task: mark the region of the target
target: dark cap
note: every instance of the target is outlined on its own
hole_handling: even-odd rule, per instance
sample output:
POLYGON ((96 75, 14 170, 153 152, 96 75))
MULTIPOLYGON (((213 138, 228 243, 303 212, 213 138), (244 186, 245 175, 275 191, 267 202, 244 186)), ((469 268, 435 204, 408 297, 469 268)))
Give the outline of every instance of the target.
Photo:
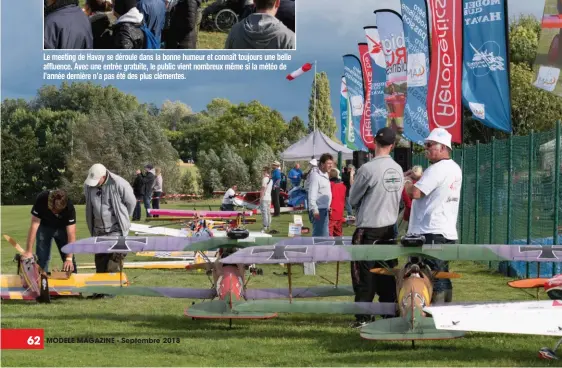
POLYGON ((391 128, 387 127, 384 127, 377 131, 375 138, 376 142, 384 146, 389 146, 387 145, 395 144, 396 138, 396 133, 391 128))
POLYGON ((153 165, 150 164, 146 164, 145 167, 145 169, 151 170, 153 169, 153 165))

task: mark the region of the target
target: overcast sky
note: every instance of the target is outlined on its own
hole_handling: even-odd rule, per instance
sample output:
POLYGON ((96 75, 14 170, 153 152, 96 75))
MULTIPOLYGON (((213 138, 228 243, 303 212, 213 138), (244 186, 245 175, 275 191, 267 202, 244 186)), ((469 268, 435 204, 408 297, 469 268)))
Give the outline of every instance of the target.
MULTIPOLYGON (((288 62, 288 71, 248 72, 190 72, 187 79, 182 81, 120 81, 111 83, 122 91, 136 95, 141 102, 152 102, 159 106, 167 99, 183 101, 195 111, 200 111, 215 97, 227 98, 235 103, 246 102, 256 99, 282 113, 286 120, 297 114, 307 123, 308 102, 314 73, 308 73, 290 82, 285 79, 286 74, 307 62, 317 61, 318 71, 326 71, 330 80, 332 107, 339 123, 339 99, 340 79, 343 72, 342 55, 349 53, 357 54, 357 42, 366 42, 363 26, 375 25, 374 10, 380 8, 399 9, 399 0, 344 0, 325 0, 297 0, 297 50, 291 52, 292 60, 288 62)), ((43 73, 43 0, 3 0, 1 6, 1 98, 32 98, 43 84, 53 84, 42 79, 43 73)), ((510 18, 522 14, 529 14, 541 18, 545 0, 508 0, 510 18)), ((208 53, 212 51, 191 51, 186 52, 208 53)), ((229 51, 213 51, 225 54, 229 51)))

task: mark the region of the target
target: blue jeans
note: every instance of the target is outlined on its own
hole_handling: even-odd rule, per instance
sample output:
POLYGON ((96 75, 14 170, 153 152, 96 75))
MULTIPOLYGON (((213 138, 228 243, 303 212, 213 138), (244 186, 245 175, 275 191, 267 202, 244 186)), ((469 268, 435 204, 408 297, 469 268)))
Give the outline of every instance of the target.
POLYGON ((144 198, 144 204, 146 212, 146 217, 152 217, 152 216, 148 211, 151 207, 151 196, 153 195, 145 195, 144 198))
POLYGON ((310 221, 313 226, 312 237, 329 237, 329 215, 327 209, 319 209, 320 219, 315 219, 312 211, 309 211, 309 215, 310 221))
MULTIPOLYGON (((54 239, 59 251, 63 264, 67 255, 61 251, 62 247, 68 244, 68 238, 66 228, 54 228, 41 224, 38 229, 36 235, 36 252, 38 260, 38 264, 44 272, 48 272, 48 265, 51 257, 51 248, 52 240, 54 239)), ((74 273, 77 273, 77 267, 74 255, 73 258, 74 273)))
POLYGON ((346 211, 348 216, 352 216, 353 214, 352 207, 350 203, 349 197, 348 195, 345 199, 345 211, 346 211))

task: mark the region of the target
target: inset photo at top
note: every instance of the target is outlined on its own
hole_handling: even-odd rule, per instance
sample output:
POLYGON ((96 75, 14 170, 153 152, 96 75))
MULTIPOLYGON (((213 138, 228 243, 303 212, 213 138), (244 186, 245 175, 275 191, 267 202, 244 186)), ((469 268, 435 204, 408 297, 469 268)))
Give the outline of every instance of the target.
POLYGON ((295 0, 44 0, 44 50, 55 49, 192 49, 296 50, 295 9, 295 0))

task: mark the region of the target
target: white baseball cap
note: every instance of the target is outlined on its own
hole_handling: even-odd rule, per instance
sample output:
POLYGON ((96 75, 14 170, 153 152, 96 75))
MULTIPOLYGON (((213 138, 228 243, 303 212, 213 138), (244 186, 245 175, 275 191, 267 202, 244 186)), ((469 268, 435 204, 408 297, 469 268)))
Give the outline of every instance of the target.
POLYGON ((446 129, 442 128, 434 128, 436 129, 432 130, 427 138, 425 138, 425 142, 432 141, 442 144, 446 146, 450 149, 452 149, 451 140, 452 142, 452 136, 446 129))
POLYGON ((97 164, 92 165, 90 169, 89 168, 88 176, 84 183, 85 185, 92 186, 97 186, 101 177, 106 176, 107 174, 107 170, 105 166, 99 163, 95 163, 97 164))
POLYGON ((313 159, 309 161, 309 164, 313 166, 317 166, 317 161, 314 157, 313 159))

